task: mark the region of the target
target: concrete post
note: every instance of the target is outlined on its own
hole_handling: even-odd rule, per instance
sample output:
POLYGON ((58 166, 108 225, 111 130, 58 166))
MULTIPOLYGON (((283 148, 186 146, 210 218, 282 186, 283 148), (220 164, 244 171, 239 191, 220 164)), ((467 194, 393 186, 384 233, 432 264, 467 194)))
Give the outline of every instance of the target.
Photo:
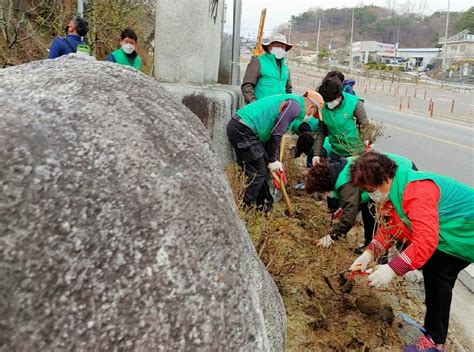
POLYGON ((219 66, 221 39, 221 24, 223 1, 217 1, 210 5, 209 1, 195 0, 158 0, 156 5, 155 46, 155 77, 162 82, 203 84, 217 82, 219 66))

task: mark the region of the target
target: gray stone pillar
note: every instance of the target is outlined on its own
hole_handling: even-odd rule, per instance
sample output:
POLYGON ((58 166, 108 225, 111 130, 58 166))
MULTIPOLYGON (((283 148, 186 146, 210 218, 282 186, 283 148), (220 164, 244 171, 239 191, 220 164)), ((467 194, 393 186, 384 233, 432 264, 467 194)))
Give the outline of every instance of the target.
POLYGON ((164 82, 201 84, 217 82, 219 66, 221 39, 221 20, 223 12, 224 0, 158 0, 156 10, 155 57, 155 75, 158 80, 164 82))

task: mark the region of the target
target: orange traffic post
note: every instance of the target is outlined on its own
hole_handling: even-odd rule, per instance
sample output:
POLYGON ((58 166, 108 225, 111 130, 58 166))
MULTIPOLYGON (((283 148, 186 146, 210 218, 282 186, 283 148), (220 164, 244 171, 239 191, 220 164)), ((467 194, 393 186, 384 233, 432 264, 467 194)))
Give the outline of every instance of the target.
POLYGON ((403 103, 403 99, 401 96, 400 98, 399 109, 401 112, 403 103))
POLYGON ((454 97, 452 100, 451 109, 451 113, 455 112, 454 111, 455 101, 454 97))
POLYGON ((432 100, 431 104, 430 115, 430 117, 433 117, 434 111, 434 102, 432 100))
POLYGON ((428 106, 428 112, 431 110, 432 98, 430 98, 428 106))
POLYGON ((412 97, 408 96, 407 105, 407 109, 410 109, 411 98, 412 97))

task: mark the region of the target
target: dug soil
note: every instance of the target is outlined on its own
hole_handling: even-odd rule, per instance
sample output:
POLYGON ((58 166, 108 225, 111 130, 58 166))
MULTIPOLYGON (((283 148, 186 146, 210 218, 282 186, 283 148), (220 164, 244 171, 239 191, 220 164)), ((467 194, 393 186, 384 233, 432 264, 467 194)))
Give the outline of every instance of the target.
POLYGON ((227 169, 227 175, 243 220, 262 261, 272 276, 283 298, 286 309, 288 322, 288 351, 400 351, 403 344, 396 332, 396 322, 392 324, 394 311, 401 310, 419 319, 422 311, 422 304, 410 298, 404 290, 400 281, 396 281, 389 289, 379 290, 368 287, 366 277, 356 277, 351 281, 347 274, 331 276, 328 280, 334 291, 328 285, 323 277, 347 269, 357 256, 352 252, 362 238, 360 226, 354 227, 347 236, 326 249, 317 246, 317 241, 329 233, 331 222, 327 209, 326 202, 293 187, 300 176, 296 166, 302 161, 287 157, 285 164, 288 180, 287 188, 294 213, 288 217, 283 200, 276 203, 271 213, 265 214, 252 210, 244 211, 241 202, 245 181, 239 167, 234 166, 227 169))

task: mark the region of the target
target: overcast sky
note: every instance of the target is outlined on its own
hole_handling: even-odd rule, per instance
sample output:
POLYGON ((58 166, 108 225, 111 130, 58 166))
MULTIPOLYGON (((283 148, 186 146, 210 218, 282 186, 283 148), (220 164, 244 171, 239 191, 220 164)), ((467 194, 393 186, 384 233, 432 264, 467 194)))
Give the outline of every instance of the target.
MULTIPOLYGON (((320 7, 324 9, 332 7, 351 7, 361 5, 368 5, 372 4, 380 6, 385 6, 391 1, 389 0, 336 0, 326 1, 304 0, 242 0, 243 6, 241 29, 241 35, 246 37, 249 33, 254 37, 258 30, 258 26, 261 10, 267 8, 265 28, 266 34, 272 31, 276 26, 289 20, 291 15, 297 15, 312 7, 320 7)), ((413 4, 415 2, 426 1, 426 13, 430 14, 438 10, 447 11, 448 0, 392 0, 399 6, 409 1, 413 4)), ((458 0, 451 0, 450 9, 453 11, 466 11, 472 5, 472 1, 458 0)), ((227 15, 226 32, 232 32, 232 0, 227 0, 228 8, 227 15)))

